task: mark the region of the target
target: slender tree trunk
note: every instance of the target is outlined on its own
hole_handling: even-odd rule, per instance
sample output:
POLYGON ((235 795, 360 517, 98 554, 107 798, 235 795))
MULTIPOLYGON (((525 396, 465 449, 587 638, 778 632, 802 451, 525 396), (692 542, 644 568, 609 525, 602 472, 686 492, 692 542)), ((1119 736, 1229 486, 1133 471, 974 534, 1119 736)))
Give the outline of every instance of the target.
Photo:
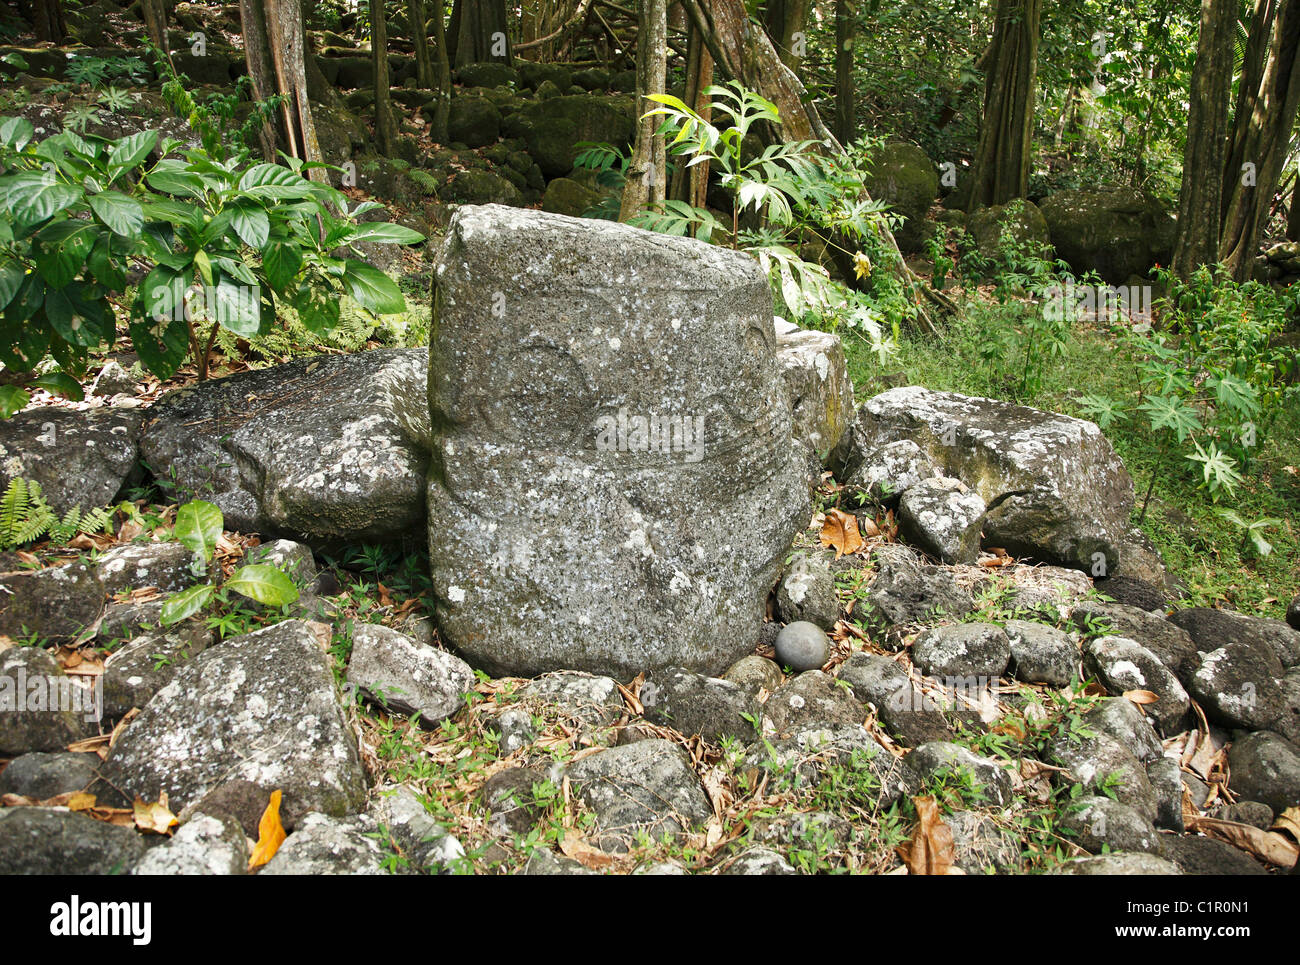
MULTIPOLYGON (((410 31, 414 52, 417 83, 421 89, 430 90, 434 88, 435 82, 434 71, 429 49, 427 27, 427 18, 424 0, 408 0, 408 18, 410 22, 410 31)), ((439 4, 442 0, 436 0, 439 4)))
POLYGON ((1217 258, 1222 222, 1222 175, 1226 159, 1226 143, 1233 62, 1233 35, 1236 23, 1236 0, 1202 0, 1197 53, 1189 94, 1190 105, 1178 213, 1178 227, 1171 269, 1177 277, 1186 279, 1201 265, 1214 264, 1217 258))
POLYGON ((1300 48, 1300 3, 1295 0, 1257 0, 1249 44, 1254 54, 1257 33, 1264 36, 1257 45, 1263 53, 1247 59, 1239 87, 1238 104, 1225 168, 1222 204, 1223 218, 1218 256, 1237 281, 1248 280, 1262 232, 1266 226, 1285 161, 1300 102, 1300 67, 1297 63, 1297 53, 1300 48))
POLYGON ((856 114, 853 75, 855 21, 847 0, 836 0, 834 10, 836 33, 835 73, 836 79, 836 134, 841 143, 847 144, 856 138, 856 114))
POLYGON ((32 15, 36 39, 43 42, 62 43, 67 37, 67 29, 62 0, 32 0, 32 15))
POLYGON ((806 50, 806 41, 804 32, 810 0, 767 0, 763 9, 764 26, 783 63, 792 70, 797 70, 806 50))
POLYGON ((508 36, 508 21, 505 0, 457 0, 453 14, 454 50, 454 62, 457 67, 484 62, 501 62, 509 64, 514 61, 508 36))
POLYGON ((170 61, 170 50, 167 36, 166 23, 166 9, 165 0, 141 0, 141 10, 147 34, 151 43, 170 61))
MULTIPOLYGON (((686 82, 683 100, 707 121, 711 121, 711 98, 702 92, 713 84, 713 60, 698 30, 688 21, 688 44, 686 60, 686 82)), ((679 163, 675 168, 669 192, 670 197, 703 209, 706 203, 710 166, 709 162, 705 161, 691 166, 679 163)))
MULTIPOLYGON (((664 138, 655 134, 661 120, 658 116, 644 117, 638 119, 635 144, 629 165, 620 210, 620 221, 627 221, 645 209, 661 203, 666 197, 666 159, 664 138)), ((640 108, 643 114, 653 107, 653 102, 644 99, 649 95, 664 93, 666 84, 667 40, 667 0, 640 0, 637 61, 637 85, 640 108)))
POLYGON ((388 45, 386 15, 384 0, 371 0, 370 5, 372 56, 374 80, 376 145, 380 154, 389 157, 393 156, 397 139, 397 128, 391 101, 391 86, 388 59, 388 45))
POLYGON ((452 88, 450 70, 450 60, 447 35, 444 23, 444 5, 442 0, 436 0, 432 18, 433 38, 435 49, 437 81, 437 94, 432 122, 431 137, 435 143, 446 144, 448 135, 449 108, 452 88))
POLYGON ((1300 177, 1297 177, 1295 187, 1292 193, 1285 238, 1289 241, 1300 241, 1300 177))
POLYGON ((973 165, 971 207, 998 205, 1027 194, 1029 168, 1032 151, 1032 126, 1041 6, 1041 0, 998 0, 992 47, 988 61, 982 119, 973 165))

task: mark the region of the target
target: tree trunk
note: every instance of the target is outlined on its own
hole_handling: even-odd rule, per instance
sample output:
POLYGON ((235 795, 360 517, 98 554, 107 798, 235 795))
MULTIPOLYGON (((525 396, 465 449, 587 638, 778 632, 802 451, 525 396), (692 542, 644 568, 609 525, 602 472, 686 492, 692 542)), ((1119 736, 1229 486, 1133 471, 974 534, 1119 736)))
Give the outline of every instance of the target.
POLYGON ((769 37, 776 48, 783 63, 792 70, 796 70, 806 51, 806 40, 804 32, 809 4, 808 0, 767 0, 763 8, 763 23, 769 37))
POLYGON ((32 0, 32 14, 36 39, 43 42, 62 43, 67 37, 67 29, 62 0, 32 0))
POLYGON ((421 89, 430 90, 435 86, 434 71, 429 49, 427 27, 427 17, 424 0, 408 0, 408 19, 410 23, 410 38, 413 44, 417 83, 421 89))
MULTIPOLYGON (((713 60, 700 33, 692 23, 688 23, 688 46, 686 60, 686 79, 684 99, 705 121, 711 121, 711 98, 702 92, 713 84, 713 60)), ((677 164, 668 196, 700 208, 705 207, 710 168, 708 160, 694 165, 677 164)))
POLYGON ((1248 46, 1249 52, 1240 82, 1236 114, 1224 172, 1222 205, 1223 219, 1217 256, 1238 282, 1248 280, 1288 152, 1290 137, 1300 105, 1300 68, 1297 64, 1297 53, 1300 48, 1300 2, 1290 0, 1257 0, 1248 46))
POLYGON ((1214 264, 1217 258, 1222 226, 1222 175, 1226 161, 1226 142, 1233 63, 1233 38, 1236 22, 1236 0, 1202 0, 1197 54, 1189 92, 1189 114, 1178 210, 1178 226, 1171 269, 1178 278, 1186 279, 1201 265, 1214 264))
MULTIPOLYGON (((625 222, 649 207, 653 207, 666 199, 666 159, 664 138, 655 133, 661 121, 658 116, 638 118, 635 144, 627 172, 619 219, 625 222)), ((643 99, 652 94, 663 94, 666 85, 667 41, 667 0, 640 0, 637 60, 637 88, 641 114, 653 108, 653 102, 643 99)))
POLYGON ((435 143, 445 144, 448 137, 448 126, 451 91, 450 60, 447 34, 444 22, 444 5, 441 0, 437 0, 431 22, 433 29, 433 40, 435 48, 435 64, 437 79, 437 96, 435 100, 430 136, 435 143))
POLYGON ((397 127, 393 112, 391 98, 391 86, 388 61, 388 50, 387 27, 384 0, 371 0, 370 5, 372 57, 374 78, 376 147, 382 156, 393 157, 397 139, 397 127))
MULTIPOLYGON (((276 95, 284 95, 278 129, 267 124, 261 133, 263 152, 268 160, 275 160, 277 147, 292 156, 308 162, 322 162, 307 91, 305 37, 299 0, 241 0, 240 7, 246 58, 255 100, 264 100, 276 95)), ((325 183, 328 177, 323 169, 313 168, 307 173, 311 179, 325 183)))
POLYGON ((141 10, 147 34, 151 43, 170 61, 170 50, 167 36, 166 23, 166 8, 164 0, 141 0, 141 10))
POLYGON ((451 28, 453 61, 456 67, 490 61, 512 64, 513 58, 508 36, 508 22, 505 0, 456 0, 453 11, 451 28))
POLYGON ((856 138, 856 114, 853 75, 855 21, 847 0, 836 0, 834 11, 836 34, 835 70, 836 82, 836 135, 842 144, 847 144, 856 138))
POLYGON ((1032 152, 1032 126, 1041 6, 1041 0, 998 0, 993 38, 988 60, 982 118, 972 171, 971 209, 1002 204, 1027 194, 1029 166, 1032 152))

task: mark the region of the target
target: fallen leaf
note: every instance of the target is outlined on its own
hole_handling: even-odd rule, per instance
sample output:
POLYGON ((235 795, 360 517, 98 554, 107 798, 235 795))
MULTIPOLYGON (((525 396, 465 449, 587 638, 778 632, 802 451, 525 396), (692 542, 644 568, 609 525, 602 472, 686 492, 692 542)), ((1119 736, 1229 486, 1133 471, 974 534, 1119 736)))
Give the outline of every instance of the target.
POLYGON ((560 849, 564 854, 590 869, 600 871, 614 866, 618 863, 617 858, 598 849, 588 843, 578 835, 570 831, 561 838, 559 843, 560 849))
POLYGON ((97 799, 95 795, 83 791, 72 794, 67 805, 70 811, 81 811, 88 810, 94 807, 97 799))
POLYGON ((1272 830, 1289 833, 1297 842, 1300 842, 1300 807, 1289 807, 1278 816, 1272 826, 1272 830))
POLYGON ((271 793, 269 802, 259 822, 259 837, 250 858, 248 867, 250 871, 267 863, 276 853, 286 837, 279 815, 282 794, 281 790, 277 789, 271 793))
POLYGON ((1289 869, 1295 866, 1300 856, 1300 847, 1281 834, 1262 830, 1250 825, 1208 817, 1196 817, 1187 830, 1196 830, 1249 853, 1261 860, 1280 868, 1289 869))
POLYGON ((953 832, 941 819, 936 801, 933 797, 923 796, 912 798, 920 821, 910 841, 899 849, 910 874, 921 875, 945 875, 951 872, 955 860, 953 832))
POLYGON ((1159 696, 1153 692, 1146 690, 1130 690, 1123 693, 1123 697, 1139 707, 1141 709, 1146 705, 1154 703, 1159 700, 1159 696))
POLYGON ((168 834, 171 828, 178 824, 177 819, 167 806, 167 801, 165 793, 158 802, 146 803, 140 797, 135 798, 132 811, 136 827, 141 830, 163 835, 168 834))
POLYGON ((865 545, 859 531, 857 517, 837 509, 832 509, 826 513, 820 536, 821 544, 835 549, 837 559, 844 555, 855 553, 865 545))

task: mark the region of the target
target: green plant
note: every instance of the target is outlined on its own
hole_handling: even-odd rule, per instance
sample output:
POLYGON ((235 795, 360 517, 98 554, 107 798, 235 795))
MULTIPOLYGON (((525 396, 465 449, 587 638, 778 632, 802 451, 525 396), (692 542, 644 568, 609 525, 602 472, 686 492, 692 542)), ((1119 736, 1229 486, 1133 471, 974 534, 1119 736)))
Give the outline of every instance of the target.
MULTIPOLYGON (((223 530, 224 519, 219 508, 205 501, 195 500, 181 506, 177 512, 174 536, 194 554, 196 568, 209 569, 223 530)), ((221 584, 220 590, 227 593, 233 592, 267 606, 279 607, 294 603, 299 597, 299 592, 290 577, 279 568, 270 564, 248 564, 237 570, 221 584)), ((175 593, 164 602, 161 615, 162 625, 169 626, 186 619, 211 604, 218 593, 218 585, 209 581, 175 593)), ((220 576, 219 568, 214 575, 220 576)))
MULTIPOLYGON (((322 333, 338 326, 341 294, 377 315, 403 312, 406 303, 393 279, 359 259, 339 256, 360 241, 405 244, 423 240, 419 233, 394 224, 355 221, 358 215, 380 206, 369 201, 350 209, 343 193, 305 177, 312 166, 288 158, 285 165, 217 160, 201 149, 175 156, 180 145, 149 130, 112 141, 66 131, 35 143, 33 125, 23 118, 0 118, 0 362, 17 374, 34 370, 49 352, 59 369, 29 381, 78 399, 88 351, 112 345, 116 334, 116 308, 126 315, 134 349, 150 372, 167 379, 190 356, 204 378, 216 338, 222 329, 247 339, 272 328, 278 298, 294 308, 307 330, 322 333), (129 271, 144 271, 133 298, 125 303, 129 271)), ((20 384, 0 387, 0 413, 7 417, 29 401, 20 384)))
POLYGON ((0 548, 7 549, 33 542, 46 535, 56 544, 67 542, 79 533, 93 534, 108 531, 115 509, 95 508, 84 512, 78 507, 71 508, 60 518, 50 507, 45 499, 39 482, 15 476, 10 482, 0 500, 0 548))
POLYGON ((1274 547, 1264 537, 1262 531, 1267 528, 1283 526, 1283 521, 1275 518, 1262 518, 1249 523, 1233 510, 1220 508, 1218 514, 1240 529, 1243 534, 1243 546, 1249 546, 1257 556, 1264 557, 1270 555, 1274 547))

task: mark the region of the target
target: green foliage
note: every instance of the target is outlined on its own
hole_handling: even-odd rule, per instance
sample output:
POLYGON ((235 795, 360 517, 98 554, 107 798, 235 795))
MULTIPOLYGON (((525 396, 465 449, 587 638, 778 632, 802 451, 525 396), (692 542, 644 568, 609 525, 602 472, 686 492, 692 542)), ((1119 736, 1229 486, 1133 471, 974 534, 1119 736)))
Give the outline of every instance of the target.
POLYGON ((114 510, 100 507, 83 512, 79 507, 73 507, 60 518, 48 505, 39 482, 18 477, 12 479, 0 500, 0 549, 9 549, 34 542, 46 536, 55 544, 65 543, 80 533, 91 535, 107 531, 111 522, 114 510))
MULTIPOLYGON (((410 244, 423 237, 399 225, 355 220, 378 205, 368 201, 350 209, 345 194, 305 176, 312 166, 287 158, 287 166, 216 159, 201 149, 178 154, 180 145, 149 130, 111 141, 66 130, 37 143, 31 123, 21 118, 2 118, 0 130, 0 362, 17 373, 34 369, 49 352, 74 390, 90 351, 110 347, 116 337, 117 311, 125 312, 133 345, 146 369, 168 379, 189 356, 204 375, 216 336, 222 329, 244 340, 271 330, 278 301, 293 307, 306 330, 321 335, 339 326, 341 295, 374 314, 401 314, 407 305, 391 278, 364 262, 344 255, 357 243, 410 244), (128 270, 147 269, 128 300, 128 270)), ((11 391, 3 406, 11 410, 24 399, 11 391)))

